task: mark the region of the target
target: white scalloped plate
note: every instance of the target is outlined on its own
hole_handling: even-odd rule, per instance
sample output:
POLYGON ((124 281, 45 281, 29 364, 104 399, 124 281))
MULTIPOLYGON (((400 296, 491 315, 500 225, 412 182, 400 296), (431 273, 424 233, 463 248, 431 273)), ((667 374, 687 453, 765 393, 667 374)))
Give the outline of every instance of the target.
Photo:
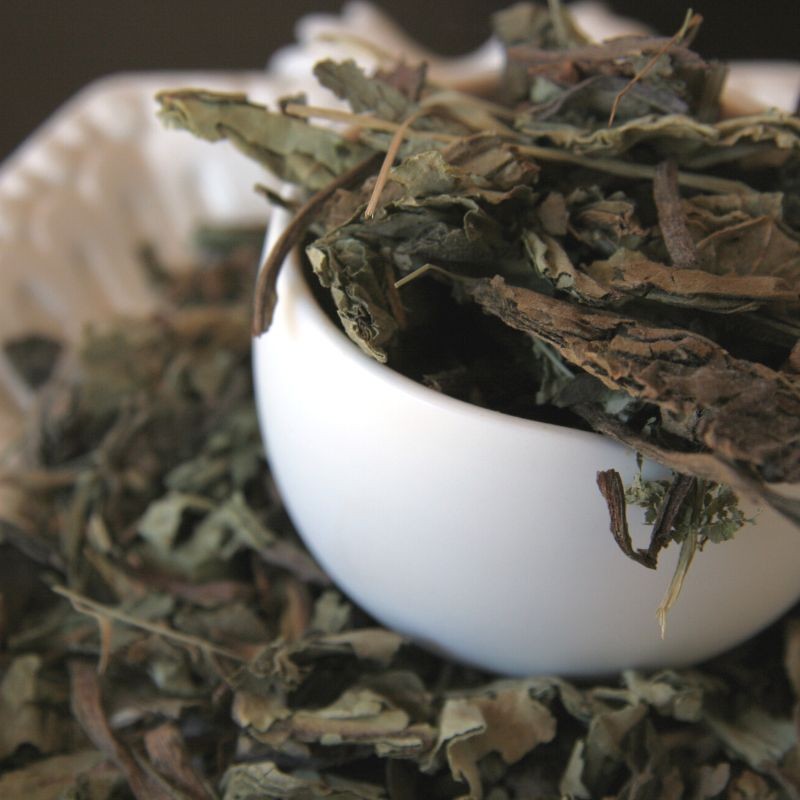
MULTIPOLYGON (((103 322, 118 314, 137 315, 152 310, 157 300, 147 283, 136 253, 144 242, 152 243, 168 264, 185 264, 185 247, 192 229, 201 221, 223 222, 266 218, 266 206, 252 191, 253 183, 266 177, 227 146, 212 147, 187 136, 164 130, 155 118, 154 94, 159 88, 189 85, 245 91, 261 101, 274 101, 281 87, 263 74, 160 73, 116 76, 93 83, 62 108, 0 168, 0 342, 31 333, 53 334, 73 341, 89 323, 103 322)), ((0 445, 9 442, 33 397, 3 355, 0 359, 0 445)))

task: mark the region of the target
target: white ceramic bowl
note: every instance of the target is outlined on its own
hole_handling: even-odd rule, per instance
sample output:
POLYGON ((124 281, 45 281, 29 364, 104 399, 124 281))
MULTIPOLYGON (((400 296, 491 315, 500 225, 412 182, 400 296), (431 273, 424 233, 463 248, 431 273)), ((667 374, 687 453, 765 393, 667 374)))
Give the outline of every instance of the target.
MULTIPOLYGON (((654 614, 671 576, 677 556, 675 546, 663 554, 657 572, 628 561, 611 538, 607 508, 596 486, 596 471, 613 467, 629 482, 637 471, 633 452, 598 435, 507 416, 443 396, 369 359, 323 314, 293 257, 285 267, 278 283, 279 300, 272 329, 254 342, 254 363, 258 408, 272 469, 294 523, 321 564, 348 595, 381 622, 444 654, 501 673, 601 674, 630 667, 659 667, 697 662, 738 643, 773 620, 800 598, 800 533, 771 511, 758 510, 756 524, 743 528, 732 542, 709 546, 696 557, 678 603, 670 613, 666 637, 662 641, 654 614)), ((649 537, 637 508, 629 510, 634 541, 643 546, 649 537)), ((286 223, 285 213, 275 212, 267 247, 286 223)))

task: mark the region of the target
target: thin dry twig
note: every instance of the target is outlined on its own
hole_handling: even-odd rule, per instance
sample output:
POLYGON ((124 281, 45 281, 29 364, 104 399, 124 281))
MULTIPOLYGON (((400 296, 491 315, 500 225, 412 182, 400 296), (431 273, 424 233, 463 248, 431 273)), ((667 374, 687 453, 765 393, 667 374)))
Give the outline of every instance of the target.
MULTIPOLYGON (((617 159, 582 156, 561 148, 524 144, 517 145, 514 137, 506 137, 516 144, 518 152, 544 161, 569 164, 630 179, 652 181, 656 173, 656 167, 648 164, 635 163, 617 159)), ((350 123, 355 126, 370 130, 396 132, 401 125, 377 118, 338 110, 289 104, 285 107, 288 113, 306 118, 319 118, 350 123)), ((680 185, 719 194, 747 194, 755 191, 744 182, 699 173, 678 171, 677 180, 680 185)), ((464 137, 459 135, 437 133, 406 128, 405 137, 423 137, 429 140, 450 143, 462 142, 464 137)))
POLYGON ((177 631, 162 624, 155 623, 133 616, 115 608, 98 603, 63 586, 58 585, 51 588, 54 592, 70 600, 76 611, 96 618, 99 616, 164 637, 190 648, 194 648, 204 652, 219 655, 244 664, 247 660, 236 651, 217 645, 195 636, 177 631))
POLYGON ((102 675, 106 672, 111 656, 111 648, 113 629, 113 623, 111 619, 98 613, 89 614, 94 618, 98 625, 100 637, 100 657, 97 666, 97 671, 98 675, 102 675))
POLYGON ((396 129, 386 153, 364 214, 365 218, 373 218, 383 190, 388 180, 389 174, 400 147, 406 136, 412 124, 430 110, 426 108, 420 108, 405 119, 396 129))
POLYGON ((677 178, 677 162, 673 159, 669 159, 657 165, 653 183, 653 195, 663 240, 674 266, 680 268, 692 268, 698 265, 698 252, 688 228, 686 217, 682 207, 677 178))
POLYGON ((647 552, 649 557, 656 561, 661 550, 667 546, 676 522, 684 507, 691 492, 697 486, 697 478, 693 476, 684 474, 677 474, 671 484, 658 511, 657 517, 653 526, 650 544, 647 552))
POLYGON ((312 196, 298 211, 286 227, 267 257, 258 275, 255 291, 252 335, 258 336, 266 331, 270 326, 277 297, 276 286, 280 268, 291 251, 301 240, 310 222, 323 205, 337 190, 367 176, 377 163, 377 153, 368 157, 351 169, 336 178, 312 196))
POLYGON ((125 775, 130 789, 137 800, 171 800, 175 796, 158 780, 140 765, 132 754, 114 735, 110 727, 103 708, 100 684, 96 674, 89 664, 78 660, 74 660, 69 663, 72 711, 75 717, 92 743, 108 757, 115 762, 125 775))
MULTIPOLYGON (((648 164, 629 162, 617 159, 591 157, 578 155, 567 150, 531 145, 522 145, 517 148, 520 153, 531 155, 544 161, 561 162, 627 178, 652 181, 656 173, 656 167, 648 164)), ((754 193, 754 189, 743 182, 704 174, 678 171, 676 178, 680 185, 719 194, 743 194, 754 193)))
POLYGON ((690 30, 697 27, 702 21, 702 16, 694 13, 690 8, 681 27, 650 59, 641 70, 639 70, 620 92, 616 96, 613 102, 608 121, 608 127, 612 126, 618 110, 619 104, 627 93, 652 70, 660 58, 664 55, 682 39, 683 39, 690 30))
POLYGON ((66 467, 55 469, 41 469, 35 468, 22 471, 16 470, 0 469, 0 484, 10 484, 31 492, 43 492, 56 491, 73 485, 82 471, 74 467, 66 467))
POLYGON ((656 613, 656 617, 659 625, 661 638, 664 639, 666 634, 666 623, 668 613, 674 605, 680 595, 689 569, 697 549, 697 531, 690 531, 682 543, 678 562, 668 587, 656 613))
MULTIPOLYGON (((317 118, 346 123, 369 130, 393 133, 399 128, 400 124, 369 115, 350 112, 338 109, 332 109, 316 106, 287 103, 284 110, 286 114, 303 118, 317 118)), ((424 131, 418 131, 409 128, 406 132, 407 137, 423 137, 434 141, 453 142, 460 139, 459 135, 424 131)))

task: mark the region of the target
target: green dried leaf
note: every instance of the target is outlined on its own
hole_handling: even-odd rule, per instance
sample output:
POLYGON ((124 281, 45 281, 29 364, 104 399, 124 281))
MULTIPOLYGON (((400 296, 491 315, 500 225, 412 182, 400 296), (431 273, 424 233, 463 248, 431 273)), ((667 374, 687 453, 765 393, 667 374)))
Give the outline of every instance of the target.
POLYGON ((268 549, 275 544, 275 536, 248 506, 242 494, 237 492, 217 505, 201 496, 171 492, 149 506, 138 526, 138 531, 148 544, 142 553, 171 572, 178 572, 194 579, 209 578, 219 573, 220 561, 228 560, 243 548, 258 550, 268 549))
POLYGON ((47 695, 46 682, 42 675, 43 661, 39 655, 29 654, 16 657, 7 668, 0 683, 0 760, 12 756, 21 745, 30 745, 44 755, 59 752, 75 734, 71 721, 54 706, 47 695))
POLYGON ((347 101, 355 113, 370 112, 390 121, 399 121, 407 116, 414 107, 407 95, 380 77, 368 78, 360 67, 352 60, 336 63, 328 58, 317 63, 314 67, 314 75, 323 86, 333 91, 336 96, 347 101))
POLYGON ((160 92, 157 98, 161 105, 160 116, 166 126, 188 130, 196 136, 212 142, 227 138, 246 155, 256 160, 282 179, 302 184, 312 190, 321 189, 334 178, 352 168, 370 154, 370 150, 362 144, 348 140, 331 130, 314 127, 299 119, 268 111, 265 107, 249 102, 244 95, 190 90, 160 92))
POLYGON ((329 287, 335 304, 337 313, 346 333, 370 356, 381 362, 387 362, 386 349, 400 327, 392 312, 389 297, 392 285, 391 277, 377 255, 356 238, 337 237, 336 242, 329 245, 320 240, 306 251, 315 272, 324 286, 329 287), (379 264, 377 271, 372 264, 379 264))
MULTIPOLYGON (((697 535, 701 545, 708 541, 717 542, 729 539, 744 525, 753 521, 745 517, 739 506, 737 496, 730 488, 709 482, 700 482, 694 496, 675 521, 670 533, 678 541, 682 541, 691 531, 697 535)), ((644 509, 645 522, 649 524, 655 523, 672 481, 668 480, 645 480, 640 471, 635 477, 633 483, 625 489, 626 501, 644 509)))
POLYGON ((738 117, 709 124, 683 114, 641 115, 615 126, 580 127, 522 116, 519 120, 519 129, 527 136, 539 142, 547 142, 577 154, 606 155, 620 155, 645 142, 661 153, 674 153, 679 164, 704 169, 731 158, 730 147, 749 145, 748 155, 756 155, 775 148, 783 159, 800 150, 800 124, 795 116, 779 111, 770 111, 750 117, 738 117))

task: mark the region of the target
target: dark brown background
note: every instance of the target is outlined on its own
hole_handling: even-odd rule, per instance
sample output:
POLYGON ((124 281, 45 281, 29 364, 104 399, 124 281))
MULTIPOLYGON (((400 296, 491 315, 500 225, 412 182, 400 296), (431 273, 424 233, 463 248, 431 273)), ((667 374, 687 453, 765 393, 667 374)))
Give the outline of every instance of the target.
MULTIPOLYGON (((0 125, 0 158, 4 157, 64 100, 94 78, 114 72, 132 70, 200 68, 260 68, 274 49, 293 40, 293 20, 313 10, 335 12, 343 5, 342 0, 294 0, 293 4, 259 0, 140 0, 131 3, 118 0, 0 0, 0 99, 4 111, 0 125)), ((705 55, 722 58, 800 58, 800 0, 697 0, 691 6, 707 20, 695 46, 705 55)), ((489 13, 509 3, 483 0, 378 0, 377 4, 401 22, 412 35, 431 48, 449 54, 467 51, 482 42, 486 35, 489 13)), ((663 33, 672 33, 682 22, 686 4, 672 0, 649 4, 632 0, 613 0, 608 4, 619 13, 643 18, 663 33)))

